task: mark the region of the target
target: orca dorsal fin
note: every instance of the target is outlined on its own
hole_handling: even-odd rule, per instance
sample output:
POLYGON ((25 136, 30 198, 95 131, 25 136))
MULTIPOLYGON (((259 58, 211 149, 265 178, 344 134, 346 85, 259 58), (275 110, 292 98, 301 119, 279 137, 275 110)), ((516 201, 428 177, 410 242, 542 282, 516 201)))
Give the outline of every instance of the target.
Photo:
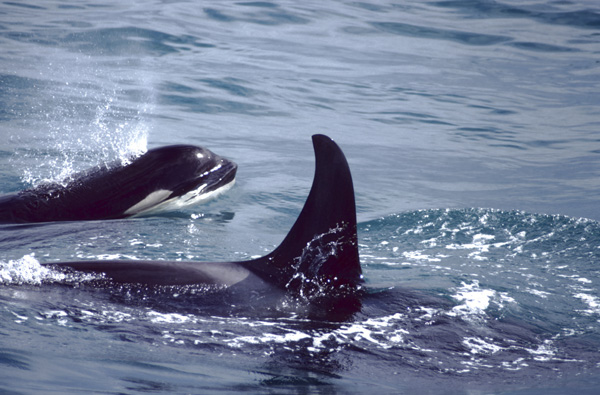
POLYGON ((339 146, 328 137, 323 135, 314 135, 312 139, 316 158, 315 175, 309 195, 299 216, 282 243, 269 255, 243 263, 247 268, 264 279, 285 289, 301 295, 323 291, 327 288, 355 290, 362 280, 358 251, 355 200, 352 179, 347 161, 339 146))

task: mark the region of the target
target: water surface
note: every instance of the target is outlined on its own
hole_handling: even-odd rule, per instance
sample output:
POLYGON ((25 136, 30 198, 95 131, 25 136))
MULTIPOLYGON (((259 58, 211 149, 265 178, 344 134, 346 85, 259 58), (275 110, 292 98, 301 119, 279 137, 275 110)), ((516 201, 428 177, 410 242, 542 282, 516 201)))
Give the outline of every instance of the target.
POLYGON ((594 1, 491 2, 482 0, 416 2, 218 2, 3 2, 0 7, 0 193, 8 193, 49 180, 59 181, 76 171, 164 144, 185 143, 201 145, 240 164, 236 187, 217 201, 170 215, 129 220, 0 226, 0 391, 11 393, 205 393, 362 393, 366 391, 438 393, 594 393, 600 384, 599 197, 600 9, 594 1), (148 290, 131 287, 98 290, 82 279, 45 271, 38 262, 78 259, 122 258, 186 260, 241 260, 269 252, 284 238, 308 194, 314 166, 310 135, 323 132, 334 138, 346 153, 354 176, 358 210, 360 253, 368 290, 359 312, 344 320, 312 319, 293 301, 270 298, 239 300, 215 290, 201 288, 148 290))

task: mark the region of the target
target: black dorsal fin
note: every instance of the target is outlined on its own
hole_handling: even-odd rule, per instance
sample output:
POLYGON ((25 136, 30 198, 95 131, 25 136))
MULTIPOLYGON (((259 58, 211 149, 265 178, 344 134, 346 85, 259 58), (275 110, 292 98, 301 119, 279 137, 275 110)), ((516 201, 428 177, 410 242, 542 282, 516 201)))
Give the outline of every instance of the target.
POLYGON ((355 199, 351 175, 347 161, 339 146, 328 137, 323 135, 312 136, 316 159, 315 175, 310 193, 297 220, 281 244, 267 256, 242 263, 250 270, 266 280, 295 293, 317 292, 325 287, 334 287, 338 289, 355 289, 362 280, 357 244, 355 199))

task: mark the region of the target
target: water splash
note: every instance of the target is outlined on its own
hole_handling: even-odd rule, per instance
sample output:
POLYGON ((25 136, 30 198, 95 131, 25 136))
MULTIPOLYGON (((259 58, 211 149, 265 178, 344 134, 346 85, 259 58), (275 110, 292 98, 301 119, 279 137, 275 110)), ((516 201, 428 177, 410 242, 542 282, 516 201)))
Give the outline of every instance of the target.
MULTIPOLYGON (((151 89, 135 97, 131 96, 117 75, 100 75, 95 60, 79 55, 76 59, 54 60, 41 69, 39 79, 25 78, 22 83, 28 86, 29 94, 26 98, 27 112, 15 116, 22 124, 10 138, 11 144, 15 146, 12 164, 24 184, 33 186, 48 182, 65 184, 72 174, 100 164, 114 162, 125 163, 146 151, 149 131, 148 114, 152 112, 154 99, 151 89)), ((139 86, 153 86, 151 77, 133 69, 128 75, 139 86)))
POLYGON ((5 262, 0 261, 0 284, 7 285, 40 285, 47 283, 76 284, 87 281, 102 279, 102 276, 84 273, 70 273, 54 270, 43 265, 35 258, 35 253, 23 256, 22 258, 5 262))
POLYGON ((35 259, 34 254, 29 254, 18 260, 11 260, 5 263, 0 263, 0 283, 8 285, 8 284, 19 285, 25 284, 40 285, 45 280, 49 278, 60 280, 64 279, 64 274, 59 273, 55 273, 44 267, 35 259))
MULTIPOLYGON (((111 115, 114 111, 114 101, 111 97, 103 106, 98 107, 95 119, 93 123, 94 129, 91 134, 91 138, 97 148, 98 147, 102 157, 106 161, 112 159, 120 160, 122 163, 126 163, 132 158, 140 155, 147 151, 148 133, 148 126, 140 119, 125 120, 114 124, 110 120, 111 115)), ((142 114, 146 112, 148 108, 144 107, 141 112, 142 114)))
POLYGON ((461 317, 466 320, 478 320, 485 317, 486 311, 492 303, 497 304, 501 310, 505 303, 516 303, 516 301, 505 292, 500 292, 490 289, 481 288, 478 280, 474 280, 469 284, 462 282, 461 286, 453 291, 457 292, 451 297, 460 303, 460 304, 452 308, 448 315, 453 316, 461 317))
MULTIPOLYGON (((65 124, 61 125, 52 124, 47 136, 43 137, 47 144, 47 148, 43 150, 26 150, 21 153, 25 162, 29 162, 22 171, 21 179, 23 183, 34 186, 43 183, 55 183, 66 184, 73 174, 99 164, 105 164, 116 161, 124 164, 147 151, 149 128, 147 124, 140 119, 120 120, 111 119, 112 99, 104 105, 98 107, 96 117, 88 127, 78 132, 73 131, 72 125, 65 124)), ((22 162, 21 159, 12 162, 22 162)))

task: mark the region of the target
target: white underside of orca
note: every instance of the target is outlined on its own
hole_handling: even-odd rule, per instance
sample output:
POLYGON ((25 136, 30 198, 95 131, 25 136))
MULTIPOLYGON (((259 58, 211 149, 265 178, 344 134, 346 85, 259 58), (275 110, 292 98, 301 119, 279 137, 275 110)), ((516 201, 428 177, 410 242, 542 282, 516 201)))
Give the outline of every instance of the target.
POLYGON ((136 216, 153 215, 166 212, 179 210, 183 208, 206 202, 216 198, 231 189, 235 183, 235 179, 230 182, 212 191, 204 192, 208 184, 202 184, 197 188, 181 196, 170 198, 173 192, 169 190, 158 190, 151 193, 142 200, 126 210, 124 214, 131 216, 136 216))
POLYGON ((169 190, 158 190, 154 191, 148 195, 142 200, 128 209, 124 214, 129 215, 133 215, 138 214, 147 210, 165 201, 173 192, 169 190))

